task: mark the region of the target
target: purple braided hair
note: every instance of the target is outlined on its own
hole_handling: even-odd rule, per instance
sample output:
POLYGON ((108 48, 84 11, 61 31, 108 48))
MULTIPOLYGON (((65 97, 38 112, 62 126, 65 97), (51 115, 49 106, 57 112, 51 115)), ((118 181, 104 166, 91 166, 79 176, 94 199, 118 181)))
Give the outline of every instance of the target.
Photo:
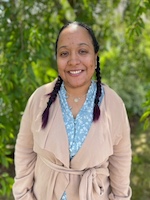
POLYGON ((93 116, 93 121, 97 121, 99 119, 100 115, 100 109, 98 103, 99 103, 99 99, 101 95, 101 80, 100 69, 99 56, 97 56, 97 68, 95 69, 96 73, 97 80, 96 85, 97 83, 97 89, 94 103, 93 116))
POLYGON ((49 115, 49 110, 51 109, 49 109, 52 103, 56 100, 57 94, 60 89, 62 82, 62 80, 60 76, 59 75, 53 90, 50 95, 49 101, 47 102, 47 106, 42 115, 42 128, 44 129, 46 126, 48 121, 49 115))

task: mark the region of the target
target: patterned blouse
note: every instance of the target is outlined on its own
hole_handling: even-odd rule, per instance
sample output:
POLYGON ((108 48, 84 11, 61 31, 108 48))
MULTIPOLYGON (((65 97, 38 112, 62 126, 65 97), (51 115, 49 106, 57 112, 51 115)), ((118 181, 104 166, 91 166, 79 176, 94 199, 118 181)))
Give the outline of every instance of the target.
MULTIPOLYGON (((96 84, 93 80, 90 86, 86 97, 86 102, 85 100, 84 104, 79 112, 76 117, 75 119, 73 116, 71 110, 67 102, 67 95, 66 90, 63 83, 61 86, 59 93, 61 107, 64 121, 68 137, 70 154, 70 160, 74 157, 81 147, 88 133, 92 123, 93 119, 93 111, 94 103, 96 92, 96 84)), ((100 105, 104 95, 104 90, 102 86, 102 94, 100 98, 99 105, 100 105)), ((66 193, 64 193, 61 199, 62 200, 67 200, 66 193)))

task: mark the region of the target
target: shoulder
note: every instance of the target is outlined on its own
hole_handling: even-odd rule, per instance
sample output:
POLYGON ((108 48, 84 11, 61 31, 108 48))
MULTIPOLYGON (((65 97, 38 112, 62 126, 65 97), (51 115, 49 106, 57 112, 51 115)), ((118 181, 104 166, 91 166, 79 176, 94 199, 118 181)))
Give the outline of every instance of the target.
POLYGON ((57 80, 57 77, 55 80, 49 83, 43 85, 36 89, 32 95, 36 96, 41 95, 47 95, 51 93, 54 87, 57 80))
POLYGON ((114 117, 118 117, 117 116, 119 117, 125 114, 123 113, 126 113, 126 110, 125 105, 121 97, 111 88, 107 85, 104 85, 104 94, 105 92, 104 99, 104 107, 107 112, 114 117))
POLYGON ((46 95, 49 95, 52 91, 54 87, 57 80, 57 77, 55 80, 49 83, 43 85, 39 87, 35 90, 31 96, 31 98, 38 97, 46 95))
POLYGON ((38 103, 42 100, 41 99, 45 100, 43 99, 48 99, 49 97, 49 95, 52 91, 54 87, 57 80, 57 77, 55 80, 49 83, 43 85, 39 87, 33 92, 28 101, 28 104, 32 105, 33 104, 40 104, 38 103))
POLYGON ((115 103, 120 104, 124 104, 123 100, 122 99, 117 93, 116 91, 115 91, 107 85, 103 85, 105 96, 105 98, 107 102, 113 104, 113 103, 117 104, 115 103))

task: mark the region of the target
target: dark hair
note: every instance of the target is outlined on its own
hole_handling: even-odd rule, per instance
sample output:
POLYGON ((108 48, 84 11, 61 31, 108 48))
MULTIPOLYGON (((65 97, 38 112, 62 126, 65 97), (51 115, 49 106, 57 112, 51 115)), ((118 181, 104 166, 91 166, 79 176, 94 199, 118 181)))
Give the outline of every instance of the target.
MULTIPOLYGON (((96 85, 97 83, 97 89, 94 103, 93 116, 93 121, 97 121, 99 119, 100 115, 100 109, 98 103, 99 103, 99 99, 101 95, 101 82, 100 67, 99 56, 97 56, 97 65, 95 70, 96 72, 96 76, 97 80, 96 85)), ((56 99, 58 92, 59 91, 63 80, 62 79, 59 75, 53 90, 50 95, 49 101, 47 102, 47 106, 42 115, 42 128, 45 128, 47 124, 49 115, 49 109, 51 105, 56 99)), ((56 56, 57 54, 57 48, 59 37, 62 31, 70 25, 75 24, 82 27, 86 29, 91 37, 94 48, 95 53, 98 53, 99 49, 99 45, 92 29, 87 25, 83 23, 79 22, 69 22, 61 28, 58 34, 58 36, 56 40, 55 51, 56 56)))
POLYGON ((70 25, 73 25, 74 24, 84 28, 87 30, 92 39, 93 44, 95 53, 97 53, 99 50, 99 43, 98 43, 94 33, 93 31, 88 25, 81 22, 75 22, 77 21, 73 22, 69 22, 62 27, 59 32, 56 40, 55 49, 55 53, 57 56, 57 48, 59 37, 61 32, 70 25))

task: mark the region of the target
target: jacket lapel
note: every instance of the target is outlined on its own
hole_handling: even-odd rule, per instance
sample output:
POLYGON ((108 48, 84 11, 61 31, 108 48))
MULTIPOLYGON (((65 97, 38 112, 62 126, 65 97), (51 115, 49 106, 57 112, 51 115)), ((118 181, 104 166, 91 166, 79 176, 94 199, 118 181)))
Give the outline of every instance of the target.
POLYGON ((43 150, 50 152, 50 155, 54 155, 55 160, 52 162, 57 163, 58 163, 67 167, 69 167, 69 154, 68 139, 64 123, 58 96, 57 97, 55 102, 51 105, 50 110, 48 123, 45 129, 41 129, 41 117, 44 110, 47 104, 49 97, 47 94, 51 92, 51 86, 47 87, 47 85, 45 91, 44 96, 43 93, 39 104, 39 111, 37 111, 37 114, 35 122, 33 126, 33 130, 36 144, 37 145, 43 150))
POLYGON ((88 134, 81 148, 75 156, 71 161, 71 168, 76 169, 84 170, 87 166, 90 167, 98 166, 105 162, 108 157, 112 154, 113 150, 112 142, 111 138, 111 134, 110 132, 108 119, 106 110, 105 109, 105 105, 104 100, 101 105, 101 115, 98 121, 97 122, 93 122, 88 134))
POLYGON ((57 97, 56 101, 53 106, 53 114, 51 111, 49 121, 47 128, 47 139, 45 140, 45 144, 44 146, 45 150, 49 151, 54 153, 55 157, 60 161, 67 167, 69 167, 69 154, 68 139, 64 123, 63 118, 59 101, 59 98, 57 97))

